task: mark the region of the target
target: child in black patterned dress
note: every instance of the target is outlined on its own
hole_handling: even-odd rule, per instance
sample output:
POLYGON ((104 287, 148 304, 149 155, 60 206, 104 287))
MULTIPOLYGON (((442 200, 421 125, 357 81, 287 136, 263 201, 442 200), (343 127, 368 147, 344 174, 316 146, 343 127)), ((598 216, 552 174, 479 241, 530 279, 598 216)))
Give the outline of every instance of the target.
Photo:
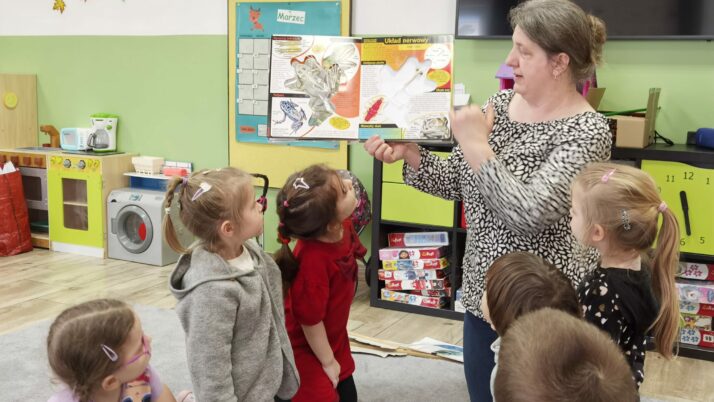
POLYGON ((632 167, 609 163, 597 163, 589 166, 578 175, 572 187, 571 225, 573 233, 581 245, 597 248, 601 256, 599 266, 583 280, 578 289, 578 296, 586 319, 608 333, 624 353, 639 388, 644 378, 644 361, 648 333, 656 339, 656 351, 668 358, 672 357, 672 347, 678 332, 678 308, 674 278, 678 264, 679 227, 676 217, 659 195, 655 182, 646 172, 632 167), (656 247, 649 257, 656 240, 656 247))

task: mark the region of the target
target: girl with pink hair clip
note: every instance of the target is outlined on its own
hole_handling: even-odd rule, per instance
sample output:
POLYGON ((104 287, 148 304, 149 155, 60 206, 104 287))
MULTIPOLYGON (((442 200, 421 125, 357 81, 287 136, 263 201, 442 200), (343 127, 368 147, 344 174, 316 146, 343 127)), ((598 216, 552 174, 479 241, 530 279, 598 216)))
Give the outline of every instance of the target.
POLYGON ((661 198, 654 181, 646 172, 632 167, 610 163, 596 163, 588 166, 577 176, 572 187, 571 227, 574 235, 582 246, 596 248, 600 255, 599 266, 583 280, 578 290, 579 300, 586 319, 607 333, 620 346, 630 366, 638 388, 644 379, 644 362, 649 334, 656 340, 655 350, 667 358, 672 357, 672 348, 678 333, 679 310, 674 280, 679 258, 679 227, 676 217, 661 198))

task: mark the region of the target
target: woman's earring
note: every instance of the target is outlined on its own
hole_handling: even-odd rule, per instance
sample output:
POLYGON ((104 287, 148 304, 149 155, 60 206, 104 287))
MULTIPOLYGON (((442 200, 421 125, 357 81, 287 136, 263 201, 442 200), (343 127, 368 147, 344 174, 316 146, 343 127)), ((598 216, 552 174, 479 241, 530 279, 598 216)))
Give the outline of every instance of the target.
POLYGON ((557 71, 555 69, 553 72, 553 76, 555 80, 558 80, 559 79, 559 75, 557 71))

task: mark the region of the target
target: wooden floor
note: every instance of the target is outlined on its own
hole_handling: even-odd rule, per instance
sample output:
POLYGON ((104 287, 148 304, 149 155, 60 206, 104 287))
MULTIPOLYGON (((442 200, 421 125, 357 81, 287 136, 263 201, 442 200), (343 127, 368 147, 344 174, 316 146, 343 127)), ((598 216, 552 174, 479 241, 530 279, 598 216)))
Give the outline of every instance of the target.
MULTIPOLYGON (((174 308, 175 300, 168 290, 167 284, 172 265, 161 268, 116 260, 85 257, 37 249, 32 252, 12 257, 0 257, 0 333, 13 331, 39 320, 51 318, 70 305, 95 298, 106 297, 117 298, 135 304, 143 304, 166 308, 174 308)), ((461 344, 462 338, 462 323, 457 321, 423 316, 369 307, 367 285, 360 283, 358 294, 352 308, 349 326, 350 331, 364 335, 400 342, 412 342, 427 336, 447 342, 461 344)), ((641 391, 643 395, 669 401, 714 401, 714 363, 685 358, 668 361, 652 351, 646 357, 646 379, 641 391)))

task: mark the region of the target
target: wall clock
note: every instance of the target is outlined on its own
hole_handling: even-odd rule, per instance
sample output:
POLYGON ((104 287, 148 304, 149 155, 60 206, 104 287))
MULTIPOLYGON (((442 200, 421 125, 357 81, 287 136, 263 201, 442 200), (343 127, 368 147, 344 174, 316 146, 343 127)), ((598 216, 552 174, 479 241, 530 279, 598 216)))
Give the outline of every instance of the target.
POLYGON ((664 161, 642 160, 641 169, 649 173, 655 180, 662 198, 678 219, 680 228, 680 252, 693 253, 714 256, 714 165, 710 168, 701 168, 678 162, 664 161))

